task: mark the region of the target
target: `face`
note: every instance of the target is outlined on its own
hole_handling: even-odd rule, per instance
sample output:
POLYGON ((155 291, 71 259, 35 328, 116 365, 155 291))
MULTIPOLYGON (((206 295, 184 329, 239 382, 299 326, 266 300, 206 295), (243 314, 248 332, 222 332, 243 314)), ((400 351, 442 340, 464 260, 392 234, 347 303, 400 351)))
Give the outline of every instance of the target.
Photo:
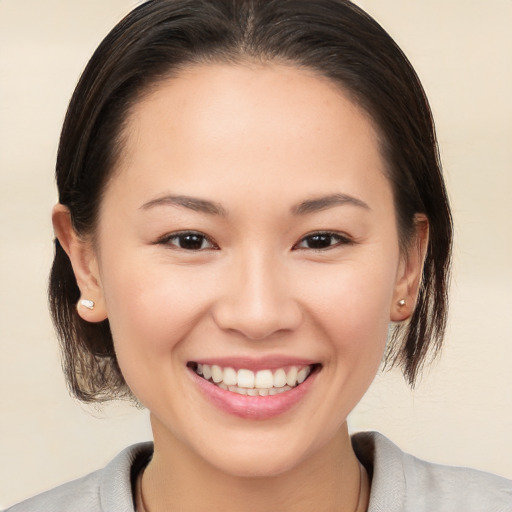
POLYGON ((91 266, 112 331, 120 367, 131 390, 152 413, 156 439, 171 439, 216 468, 237 475, 275 475, 291 469, 329 447, 343 431, 347 415, 361 398, 376 373, 383 354, 389 321, 405 288, 408 268, 400 254, 393 199, 374 129, 367 116, 330 82, 303 70, 281 66, 252 66, 206 65, 191 68, 164 83, 135 107, 127 124, 124 154, 105 192, 100 211, 96 248, 91 266))

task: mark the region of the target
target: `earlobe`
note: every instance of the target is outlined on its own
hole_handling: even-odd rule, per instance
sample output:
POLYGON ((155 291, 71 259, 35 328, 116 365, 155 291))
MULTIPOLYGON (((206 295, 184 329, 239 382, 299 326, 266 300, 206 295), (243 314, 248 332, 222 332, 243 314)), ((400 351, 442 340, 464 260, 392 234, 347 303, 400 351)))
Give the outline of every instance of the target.
POLYGON ((89 322, 99 322, 106 319, 107 315, 96 256, 91 240, 85 240, 78 235, 73 227, 70 213, 67 207, 59 203, 53 208, 52 219, 55 235, 63 249, 69 257, 80 292, 80 299, 77 304, 77 311, 81 318, 89 322))
POLYGON ((395 289, 391 306, 390 317, 391 321, 396 322, 401 322, 407 320, 413 313, 416 303, 422 280, 423 268, 428 246, 429 234, 429 225, 428 218, 423 214, 415 214, 415 232, 406 252, 403 256, 399 267, 395 289))

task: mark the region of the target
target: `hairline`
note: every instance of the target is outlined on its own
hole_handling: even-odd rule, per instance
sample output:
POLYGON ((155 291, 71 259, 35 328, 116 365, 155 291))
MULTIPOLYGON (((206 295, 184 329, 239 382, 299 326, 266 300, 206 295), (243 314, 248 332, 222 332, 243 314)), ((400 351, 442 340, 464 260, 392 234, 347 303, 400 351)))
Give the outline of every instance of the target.
POLYGON ((94 249, 99 247, 97 232, 104 196, 109 186, 109 182, 113 181, 123 170, 123 164, 130 135, 130 127, 137 107, 157 93, 162 86, 172 80, 181 78, 189 71, 198 70, 204 67, 230 66, 234 67, 249 68, 258 67, 262 68, 283 67, 300 71, 323 82, 339 95, 350 102, 369 123, 375 137, 377 148, 383 164, 383 173, 391 188, 392 192, 395 221, 399 242, 400 254, 405 255, 411 239, 410 233, 403 233, 403 227, 400 226, 395 186, 391 178, 393 174, 386 149, 387 141, 377 121, 358 93, 347 87, 345 83, 329 76, 319 68, 301 63, 297 61, 276 56, 266 57, 249 53, 245 53, 243 48, 238 55, 234 52, 219 51, 210 55, 197 55, 176 64, 169 64, 167 71, 157 76, 150 77, 147 82, 142 84, 128 100, 129 105, 119 123, 119 130, 114 139, 115 155, 108 173, 108 177, 100 193, 97 217, 91 232, 94 249))

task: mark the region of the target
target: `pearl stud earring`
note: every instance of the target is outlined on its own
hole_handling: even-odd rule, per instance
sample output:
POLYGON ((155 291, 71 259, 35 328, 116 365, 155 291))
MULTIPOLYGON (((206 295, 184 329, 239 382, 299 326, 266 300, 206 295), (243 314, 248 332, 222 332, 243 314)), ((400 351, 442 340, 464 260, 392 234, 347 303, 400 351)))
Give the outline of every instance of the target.
POLYGON ((398 304, 400 307, 404 307, 406 305, 406 301, 405 299, 401 299, 398 303, 398 304))
POLYGON ((80 299, 80 305, 92 311, 93 310, 94 310, 95 305, 94 301, 86 299, 82 299, 81 301, 80 299))

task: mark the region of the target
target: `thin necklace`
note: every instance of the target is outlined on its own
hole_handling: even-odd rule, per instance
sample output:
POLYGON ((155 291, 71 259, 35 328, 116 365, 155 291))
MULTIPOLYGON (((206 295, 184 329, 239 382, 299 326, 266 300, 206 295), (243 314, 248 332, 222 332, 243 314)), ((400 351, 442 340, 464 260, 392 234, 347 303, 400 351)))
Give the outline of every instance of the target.
MULTIPOLYGON (((367 510, 366 504, 367 504, 369 492, 369 479, 366 470, 363 465, 359 461, 360 471, 360 485, 358 501, 355 512, 366 512, 367 510)), ((146 512, 143 509, 142 512, 146 512)))
MULTIPOLYGON (((360 470, 360 484, 358 502, 354 512, 366 512, 367 510, 366 506, 367 498, 367 494, 369 490, 369 482, 366 471, 363 465, 359 462, 360 470)), ((146 465, 139 473, 136 483, 136 512, 147 512, 147 509, 145 505, 142 489, 142 478, 146 468, 146 465)))
POLYGON ((148 512, 145 506, 144 501, 142 490, 142 478, 147 466, 146 464, 139 473, 136 483, 136 512, 148 512))

